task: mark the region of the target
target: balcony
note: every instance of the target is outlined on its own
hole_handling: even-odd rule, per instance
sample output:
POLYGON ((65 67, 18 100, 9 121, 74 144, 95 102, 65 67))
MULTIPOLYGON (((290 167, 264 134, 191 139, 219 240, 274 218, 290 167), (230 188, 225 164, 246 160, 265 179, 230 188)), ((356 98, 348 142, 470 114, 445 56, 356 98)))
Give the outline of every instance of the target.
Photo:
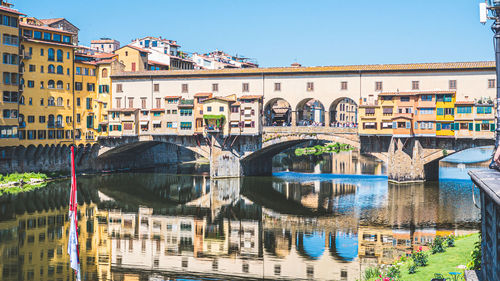
POLYGON ((413 113, 395 113, 394 116, 394 118, 404 118, 413 119, 413 113))
POLYGON ((222 127, 212 126, 206 126, 205 128, 205 132, 210 133, 217 133, 222 132, 222 127))
POLYGON ((194 104, 194 100, 192 99, 183 99, 182 101, 181 99, 179 104, 182 105, 192 105, 194 104))

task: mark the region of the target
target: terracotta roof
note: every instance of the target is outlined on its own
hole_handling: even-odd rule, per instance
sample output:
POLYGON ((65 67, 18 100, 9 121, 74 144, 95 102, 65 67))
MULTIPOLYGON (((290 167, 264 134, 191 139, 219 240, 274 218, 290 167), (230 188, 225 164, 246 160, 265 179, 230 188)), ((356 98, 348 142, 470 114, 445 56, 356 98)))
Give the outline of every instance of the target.
POLYGON ((160 65, 169 66, 169 65, 164 63, 151 60, 148 60, 148 64, 155 65, 160 65))
POLYGON ((205 93, 198 93, 193 96, 195 97, 207 97, 212 96, 212 93, 207 92, 205 93))
POLYGON ((455 91, 445 91, 438 90, 434 91, 422 91, 402 92, 386 92, 380 93, 377 95, 382 96, 397 96, 397 95, 401 96, 401 95, 405 96, 414 95, 433 94, 454 94, 457 92, 455 91))
POLYGON ((51 19, 39 19, 41 22, 47 25, 49 25, 53 23, 57 22, 64 19, 65 18, 53 18, 51 19))
POLYGON ((0 6, 0 10, 2 11, 11 13, 19 15, 26 15, 22 13, 21 13, 18 11, 17 10, 6 7, 0 6))
POLYGON ((119 43, 117 40, 111 39, 106 39, 104 40, 91 40, 91 44, 108 43, 114 43, 118 42, 119 43))
POLYGON ((125 76, 132 77, 139 77, 144 76, 149 78, 151 76, 189 76, 212 75, 246 75, 251 74, 258 75, 262 74, 315 73, 325 73, 332 72, 349 73, 372 72, 397 72, 426 71, 442 71, 485 70, 495 71, 495 61, 479 61, 477 62, 461 62, 439 63, 393 64, 367 65, 320 66, 310 67, 281 67, 259 68, 244 68, 230 69, 208 70, 180 70, 158 71, 145 71, 129 73, 118 73, 112 76, 117 77, 125 76))
POLYGON ((22 40, 24 40, 30 42, 40 43, 53 45, 60 46, 68 47, 72 48, 75 46, 67 43, 60 43, 48 41, 41 40, 35 39, 30 39, 26 38, 22 40))
POLYGON ((456 101, 455 104, 458 105, 473 105, 474 103, 474 101, 456 101))
POLYGON ((236 100, 230 98, 224 97, 210 97, 212 98, 208 98, 202 101, 205 102, 211 100, 220 100, 229 102, 234 101, 236 100))
POLYGON ((241 103, 237 101, 237 102, 232 103, 231 106, 237 106, 241 105, 241 103))
POLYGON ((165 109, 159 108, 154 108, 149 111, 156 112, 161 112, 165 111, 165 109))
POLYGON ((26 27, 43 30, 52 31, 60 33, 69 34, 73 35, 77 33, 74 33, 69 31, 61 30, 63 29, 54 28, 46 26, 33 25, 22 22, 19 23, 20 27, 26 27))
POLYGON ((133 112, 139 110, 136 108, 124 108, 120 110, 123 112, 133 112))
POLYGON ((128 47, 136 50, 140 52, 151 53, 151 52, 145 49, 131 45, 129 44, 130 45, 126 45, 118 49, 119 50, 123 48, 128 47))
POLYGON ((163 98, 168 99, 180 98, 183 96, 166 96, 163 98))
POLYGON ((97 64, 103 64, 110 63, 114 61, 114 59, 102 59, 104 60, 100 60, 95 63, 97 64))
POLYGON ((238 98, 240 99, 247 100, 252 99, 250 100, 261 99, 264 97, 261 95, 244 95, 238 98))
POLYGON ((92 55, 93 57, 100 58, 111 58, 119 55, 111 53, 96 53, 92 55))

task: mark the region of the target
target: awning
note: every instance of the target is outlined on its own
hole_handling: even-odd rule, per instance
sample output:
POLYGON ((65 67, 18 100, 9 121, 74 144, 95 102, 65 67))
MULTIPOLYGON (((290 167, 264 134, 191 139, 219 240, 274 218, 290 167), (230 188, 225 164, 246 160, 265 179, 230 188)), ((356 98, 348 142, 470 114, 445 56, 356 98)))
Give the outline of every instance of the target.
POLYGON ((161 124, 161 120, 154 120, 153 119, 152 124, 158 125, 156 124, 161 124))
POLYGON ((203 118, 206 119, 223 119, 225 118, 224 115, 204 115, 203 118))
POLYGON ((140 121, 140 125, 142 126, 143 125, 148 125, 148 122, 150 121, 140 121))

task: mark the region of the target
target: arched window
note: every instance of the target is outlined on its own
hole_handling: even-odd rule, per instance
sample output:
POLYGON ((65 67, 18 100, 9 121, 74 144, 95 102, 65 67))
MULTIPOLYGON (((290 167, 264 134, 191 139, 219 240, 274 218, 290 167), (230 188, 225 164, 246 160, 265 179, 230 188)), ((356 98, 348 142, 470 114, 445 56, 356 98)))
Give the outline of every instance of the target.
POLYGON ((55 69, 54 65, 50 64, 48 67, 48 73, 55 73, 55 69))
POLYGON ((102 78, 107 78, 108 76, 108 72, 107 68, 104 68, 102 71, 102 76, 101 74, 102 78))
POLYGON ((57 80, 57 89, 63 89, 63 83, 60 79, 58 82, 57 80))
POLYGON ((54 106, 55 104, 55 102, 54 97, 49 97, 48 100, 47 105, 50 106, 54 106))
POLYGON ((57 61, 59 62, 63 62, 63 51, 59 49, 57 51, 57 61))
POLYGON ((57 74, 64 74, 63 69, 63 67, 61 66, 57 66, 57 74))
POLYGON ((58 115, 57 118, 57 127, 61 128, 62 126, 63 128, 63 117, 62 115, 58 115))
POLYGON ((63 98, 62 97, 58 97, 57 100, 57 106, 63 106, 63 98))
POLYGON ((54 61, 55 59, 55 52, 53 48, 49 48, 48 51, 48 60, 50 61, 54 61))
POLYGON ((55 83, 54 80, 49 80, 48 83, 48 87, 49 89, 53 89, 55 87, 55 83))

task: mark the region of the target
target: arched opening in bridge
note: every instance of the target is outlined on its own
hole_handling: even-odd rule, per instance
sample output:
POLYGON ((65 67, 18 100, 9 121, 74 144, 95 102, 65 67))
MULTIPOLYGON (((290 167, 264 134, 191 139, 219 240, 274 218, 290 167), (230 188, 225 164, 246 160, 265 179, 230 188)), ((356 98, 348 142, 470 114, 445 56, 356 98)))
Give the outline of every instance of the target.
POLYGON ((357 123, 357 117, 358 107, 354 100, 350 98, 346 97, 341 97, 332 102, 329 109, 330 124, 329 125, 333 127, 344 127, 355 126, 357 123))
POLYGON ((291 119, 292 109, 289 102, 281 98, 275 98, 268 101, 266 105, 264 111, 264 122, 265 126, 282 126, 286 125, 287 126, 291 124, 291 119))
POLYGON ((358 255, 358 239, 356 234, 348 232, 348 233, 337 231, 329 234, 329 247, 330 253, 332 257, 341 262, 350 262, 354 260, 358 255))
POLYGON ((325 242, 325 232, 296 232, 296 247, 299 254, 309 260, 316 260, 320 259, 324 252, 326 247, 325 242))
POLYGON ((312 98, 307 98, 298 103, 296 110, 297 118, 296 118, 298 126, 324 126, 325 116, 325 109, 323 105, 319 100, 312 98))

